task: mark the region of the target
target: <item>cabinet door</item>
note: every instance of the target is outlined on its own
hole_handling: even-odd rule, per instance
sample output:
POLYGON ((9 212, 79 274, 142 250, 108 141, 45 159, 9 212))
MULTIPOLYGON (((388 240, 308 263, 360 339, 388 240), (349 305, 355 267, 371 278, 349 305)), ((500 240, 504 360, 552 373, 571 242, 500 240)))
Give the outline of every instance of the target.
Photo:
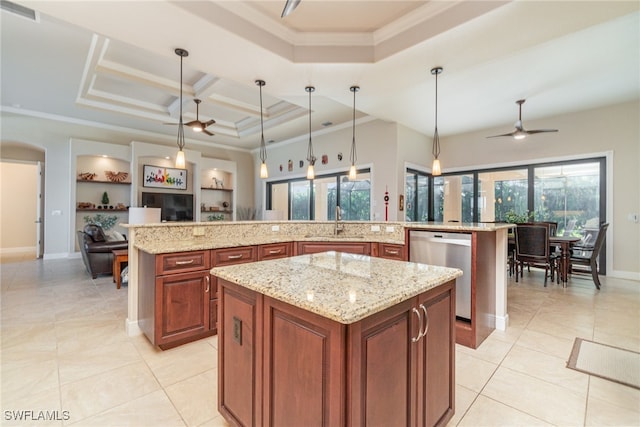
POLYGON ((221 327, 219 331, 218 352, 218 410, 227 419, 240 426, 262 426, 261 370, 262 362, 261 329, 262 295, 224 280, 219 279, 219 292, 221 327))
POLYGON ((359 426, 373 425, 388 426, 404 426, 415 425, 415 400, 417 383, 417 363, 418 345, 411 338, 418 335, 418 321, 414 311, 417 299, 413 298, 353 324, 349 326, 349 349, 351 368, 347 386, 350 396, 349 420, 346 425, 359 426))
POLYGON ((209 315, 210 311, 209 304, 210 279, 208 271, 192 272, 159 277, 156 278, 156 311, 155 324, 156 344, 160 345, 174 343, 207 332, 210 326, 209 315))
POLYGON ((345 346, 346 326, 326 318, 268 297, 264 297, 264 343, 263 426, 345 426, 344 414, 345 408, 344 380, 346 373, 345 346))
POLYGON ((365 255, 370 255, 371 251, 371 244, 368 242, 298 242, 298 250, 297 254, 300 255, 318 253, 328 251, 346 252, 349 253, 365 255))
POLYGON ((455 387, 455 280, 419 296, 420 310, 424 307, 427 313, 425 324, 426 334, 419 342, 418 377, 418 426, 427 426, 444 425, 453 417, 455 399, 454 395, 455 387))

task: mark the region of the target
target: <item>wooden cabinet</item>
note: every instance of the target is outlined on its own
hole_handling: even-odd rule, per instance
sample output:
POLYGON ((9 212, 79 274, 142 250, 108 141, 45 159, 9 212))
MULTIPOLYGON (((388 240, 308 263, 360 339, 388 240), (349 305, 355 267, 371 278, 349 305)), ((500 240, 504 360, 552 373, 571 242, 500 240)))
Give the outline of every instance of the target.
POLYGON ((139 294, 138 305, 140 327, 150 341, 161 348, 165 349, 214 334, 210 326, 210 304, 211 278, 209 272, 209 251, 192 251, 194 252, 175 253, 156 255, 140 252, 139 262, 144 271, 154 271, 155 275, 139 275, 139 294))
POLYGON ((405 261, 408 259, 406 250, 405 249, 405 245, 392 244, 388 243, 372 243, 372 246, 375 246, 376 250, 373 255, 378 257, 405 261))
MULTIPOLYGON (((210 257, 210 263, 211 267, 224 266, 256 261, 257 259, 257 246, 247 246, 245 247, 237 247, 212 250, 210 257)), ((218 310, 219 294, 218 279, 214 276, 210 276, 211 286, 209 309, 209 328, 214 334, 218 332, 217 324, 218 322, 218 310)))
POLYGON ((292 242, 283 242, 285 243, 266 244, 258 246, 258 261, 264 260, 282 258, 292 256, 292 242))
POLYGON ((306 242, 297 242, 297 255, 311 254, 329 251, 345 252, 349 253, 367 255, 371 255, 371 243, 367 242, 324 242, 306 241, 306 242))
POLYGON ((353 324, 344 325, 220 279, 222 314, 219 347, 219 364, 222 377, 219 383, 219 411, 230 421, 239 425, 262 425, 267 426, 290 425, 345 425, 349 426, 384 425, 434 426, 446 424, 454 414, 455 325, 455 281, 449 282, 353 324))

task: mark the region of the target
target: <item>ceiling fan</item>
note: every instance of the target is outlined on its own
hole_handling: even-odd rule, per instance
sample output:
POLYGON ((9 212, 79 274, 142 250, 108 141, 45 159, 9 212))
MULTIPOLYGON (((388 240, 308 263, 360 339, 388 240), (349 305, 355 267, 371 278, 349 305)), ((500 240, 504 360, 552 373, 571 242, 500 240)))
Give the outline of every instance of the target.
POLYGON ((199 121, 199 105, 202 101, 199 99, 193 99, 196 104, 197 111, 196 116, 196 120, 185 123, 185 126, 191 127, 193 131, 197 132, 201 132, 211 136, 215 135, 207 130, 206 129, 207 127, 215 123, 216 123, 214 119, 204 122, 199 121))
POLYGON ((523 127, 521 115, 522 105, 526 100, 522 99, 515 102, 519 107, 519 115, 518 120, 515 124, 515 131, 508 133, 499 135, 489 136, 486 138, 502 137, 506 137, 510 136, 517 140, 524 139, 527 135, 540 133, 555 132, 559 131, 556 129, 547 129, 527 130, 523 127))

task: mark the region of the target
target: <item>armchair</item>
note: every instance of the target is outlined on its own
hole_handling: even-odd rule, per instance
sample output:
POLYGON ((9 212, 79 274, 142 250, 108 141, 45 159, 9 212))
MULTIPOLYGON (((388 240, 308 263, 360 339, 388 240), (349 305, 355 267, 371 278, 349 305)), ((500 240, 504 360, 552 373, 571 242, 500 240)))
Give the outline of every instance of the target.
POLYGON ((102 228, 96 224, 87 224, 83 230, 77 230, 77 237, 85 267, 94 280, 99 274, 112 274, 113 258, 112 251, 118 249, 128 249, 128 242, 125 235, 125 240, 108 241, 102 228))

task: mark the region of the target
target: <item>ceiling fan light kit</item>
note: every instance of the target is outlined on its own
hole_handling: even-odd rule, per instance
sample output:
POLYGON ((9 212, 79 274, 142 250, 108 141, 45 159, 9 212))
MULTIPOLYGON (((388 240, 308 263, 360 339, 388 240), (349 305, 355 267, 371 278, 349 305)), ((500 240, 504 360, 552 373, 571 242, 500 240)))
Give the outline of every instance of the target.
POLYGON ((522 104, 524 104, 526 100, 525 99, 521 99, 516 101, 516 103, 519 107, 519 112, 518 119, 515 124, 515 130, 509 133, 498 135, 489 136, 486 138, 505 137, 512 137, 517 140, 521 140, 527 137, 528 135, 540 133, 558 132, 558 129, 547 129, 527 130, 523 127, 522 120, 522 104))
POLYGON ((179 98, 180 106, 180 113, 178 126, 177 143, 179 150, 176 156, 176 168, 184 169, 186 164, 185 156, 183 149, 185 145, 184 128, 183 124, 182 109, 182 92, 183 70, 183 59, 189 55, 188 51, 180 48, 176 48, 175 52, 180 58, 180 100, 179 98))

